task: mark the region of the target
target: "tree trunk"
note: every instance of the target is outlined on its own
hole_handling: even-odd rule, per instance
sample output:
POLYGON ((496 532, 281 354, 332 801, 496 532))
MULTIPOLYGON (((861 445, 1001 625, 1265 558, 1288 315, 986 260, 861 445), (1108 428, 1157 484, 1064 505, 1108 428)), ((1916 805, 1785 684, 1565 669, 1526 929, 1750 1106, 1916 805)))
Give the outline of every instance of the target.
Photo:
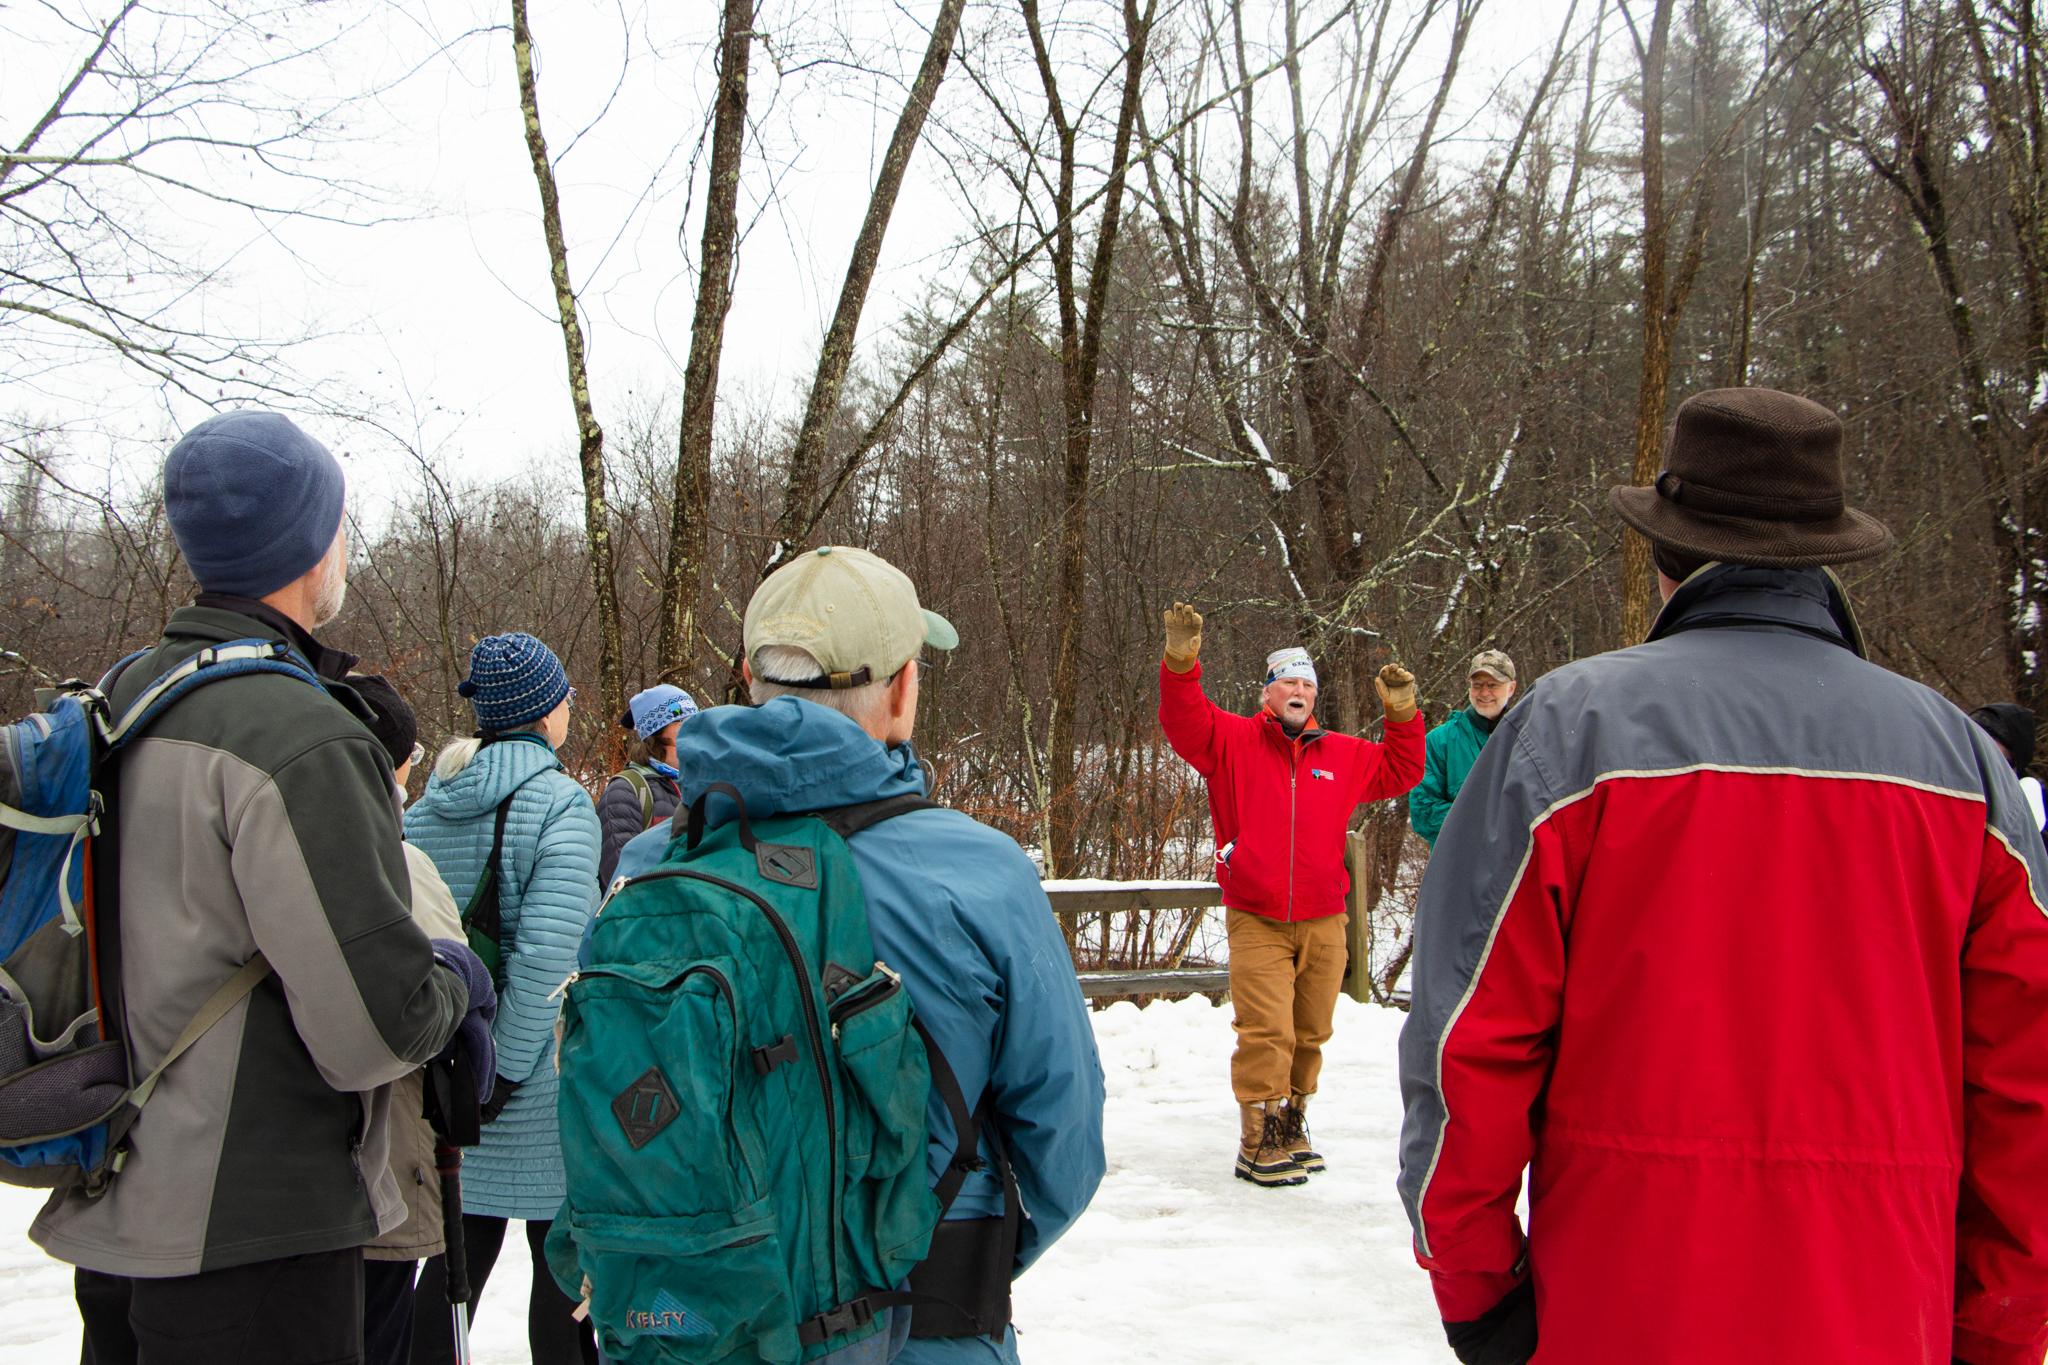
POLYGON ((1057 630, 1048 743, 1052 841, 1046 852, 1048 876, 1072 876, 1077 863, 1081 810, 1077 779, 1078 646, 1085 623, 1086 541, 1092 478, 1092 421, 1107 301, 1121 219, 1121 201, 1142 94, 1144 61, 1156 0, 1141 15, 1135 0, 1123 0, 1126 41, 1124 81, 1103 208, 1083 299, 1077 296, 1073 226, 1076 131, 1063 107, 1033 0, 1021 2, 1060 146, 1061 163, 1055 209, 1062 221, 1053 257, 1061 327, 1062 408, 1065 419, 1061 509, 1054 610, 1057 630))
POLYGON ((762 570, 763 577, 801 550, 802 529, 813 520, 824 456, 843 383, 851 364, 858 325, 901 185, 953 49, 965 0, 943 0, 921 65, 901 112, 868 203, 866 214, 850 258, 839 299, 823 343, 806 408, 791 457, 783 507, 776 524, 776 541, 762 570))
POLYGON ((623 734, 610 720, 624 712, 624 696, 620 613, 615 581, 614 554, 605 488, 604 435, 592 403, 583 336, 570 275, 556 183, 542 128, 525 0, 512 0, 512 31, 527 145, 541 202, 542 220, 560 326, 565 348, 570 392, 579 434, 579 468, 583 489, 587 560, 595 595, 600 648, 600 705, 605 721, 599 732, 604 735, 603 758, 607 772, 619 767, 623 759, 623 734))
MULTIPOLYGON (((1656 0, 1648 44, 1638 46, 1643 106, 1640 163, 1643 224, 1640 308, 1643 347, 1630 482, 1642 486, 1654 482, 1661 462, 1670 363, 1671 329, 1667 301, 1668 222, 1664 186, 1663 111, 1666 61, 1673 0, 1656 0)), ((1647 637, 1652 619, 1652 566, 1649 542, 1632 528, 1623 530, 1621 639, 1624 644, 1635 644, 1647 637)))
POLYGON ((670 525, 662 583, 658 667, 661 680, 680 684, 691 670, 697 633, 696 608, 707 545, 711 458, 717 383, 738 242, 737 199, 748 102, 747 84, 754 16, 753 0, 725 0, 706 207, 699 256, 699 283, 685 372, 670 525))

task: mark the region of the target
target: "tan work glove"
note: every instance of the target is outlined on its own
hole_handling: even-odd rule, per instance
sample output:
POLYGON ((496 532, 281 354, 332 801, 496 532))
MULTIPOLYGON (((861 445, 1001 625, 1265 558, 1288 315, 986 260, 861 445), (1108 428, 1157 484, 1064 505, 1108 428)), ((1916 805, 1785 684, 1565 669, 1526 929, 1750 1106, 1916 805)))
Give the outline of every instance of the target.
POLYGON ((1416 688, 1414 676, 1398 664, 1390 663, 1381 668, 1375 679, 1375 687, 1382 702, 1386 719, 1391 722, 1402 723, 1412 719, 1417 713, 1416 688))
POLYGON ((1202 616, 1191 604, 1176 602, 1162 614, 1166 634, 1162 660, 1171 671, 1182 673, 1189 671, 1197 661, 1201 644, 1202 616))

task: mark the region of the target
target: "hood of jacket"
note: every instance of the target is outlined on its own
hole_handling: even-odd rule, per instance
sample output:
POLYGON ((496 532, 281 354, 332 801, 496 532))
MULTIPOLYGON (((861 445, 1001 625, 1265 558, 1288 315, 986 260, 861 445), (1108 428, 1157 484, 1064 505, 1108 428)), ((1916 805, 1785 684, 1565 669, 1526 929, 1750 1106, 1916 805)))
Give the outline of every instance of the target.
MULTIPOLYGON (((751 817, 825 809, 927 791, 924 770, 909 743, 885 746, 836 710, 784 695, 758 707, 726 706, 707 709, 691 719, 688 742, 679 753, 684 801, 693 801, 717 782, 729 783, 739 791, 751 817)), ((709 807, 712 824, 723 820, 724 802, 709 807)))
POLYGON ((451 779, 434 774, 419 802, 447 820, 457 821, 491 812, 517 788, 539 773, 563 768, 553 748, 537 736, 531 739, 507 736, 481 748, 471 762, 451 779))
POLYGON ((1840 579, 1826 568, 1791 568, 1714 563, 1689 576, 1658 613, 1648 638, 1653 641, 1690 629, 1720 627, 1785 630, 1812 635, 1849 649, 1859 657, 1867 657, 1862 633, 1840 579))

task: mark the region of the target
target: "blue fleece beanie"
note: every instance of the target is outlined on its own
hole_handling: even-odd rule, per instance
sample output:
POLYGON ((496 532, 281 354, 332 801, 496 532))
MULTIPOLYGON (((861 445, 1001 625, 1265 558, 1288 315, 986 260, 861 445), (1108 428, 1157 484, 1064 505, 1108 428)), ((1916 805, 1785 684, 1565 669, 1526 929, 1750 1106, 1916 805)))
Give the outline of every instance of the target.
POLYGON ((688 718, 700 709, 686 690, 667 684, 659 684, 635 694, 630 700, 628 712, 622 720, 644 741, 668 725, 688 718))
POLYGON ((472 648, 469 677, 459 684, 458 693, 471 701, 480 730, 501 733, 528 724, 550 714, 571 691, 565 670, 556 655, 541 641, 524 631, 486 636, 472 648))
POLYGON ((328 450, 282 414, 255 408, 217 414, 189 430, 169 452, 162 475, 167 517, 180 550, 202 590, 260 598, 295 581, 321 563, 342 525, 344 472, 328 450))

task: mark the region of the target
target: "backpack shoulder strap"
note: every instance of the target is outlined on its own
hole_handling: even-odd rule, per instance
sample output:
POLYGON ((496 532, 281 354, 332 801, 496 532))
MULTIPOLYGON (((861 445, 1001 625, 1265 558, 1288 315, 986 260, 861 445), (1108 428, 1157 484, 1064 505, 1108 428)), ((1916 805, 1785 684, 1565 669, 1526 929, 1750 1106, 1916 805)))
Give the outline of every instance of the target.
MULTIPOLYGON (((495 909, 505 833, 511 804, 518 789, 514 788, 498 805, 495 810, 492 840, 477 881, 461 914, 461 922, 467 928, 473 921, 475 911, 481 908, 488 896, 495 909)), ((494 938, 499 934, 495 914, 489 927, 494 938)))
MULTIPOLYGON (((264 672, 285 674, 325 690, 315 671, 284 642, 250 638, 207 647, 179 663, 147 686, 128 708, 108 726, 103 737, 109 748, 118 748, 153 723, 170 706, 206 684, 251 673, 264 672)), ((132 657, 116 667, 123 672, 132 661, 132 657)))
POLYGON ((271 964, 259 952, 212 993, 184 1028, 162 1059, 131 1093, 130 1102, 139 1110, 146 1103, 164 1072, 271 973, 271 964))
POLYGON ((939 804, 919 795, 906 793, 900 795, 812 812, 844 840, 849 840, 856 834, 884 821, 920 809, 944 809, 939 804))
POLYGON ((620 775, 635 792, 641 808, 643 829, 651 825, 653 819, 654 797, 651 785, 645 773, 635 764, 628 764, 622 771, 620 775))

